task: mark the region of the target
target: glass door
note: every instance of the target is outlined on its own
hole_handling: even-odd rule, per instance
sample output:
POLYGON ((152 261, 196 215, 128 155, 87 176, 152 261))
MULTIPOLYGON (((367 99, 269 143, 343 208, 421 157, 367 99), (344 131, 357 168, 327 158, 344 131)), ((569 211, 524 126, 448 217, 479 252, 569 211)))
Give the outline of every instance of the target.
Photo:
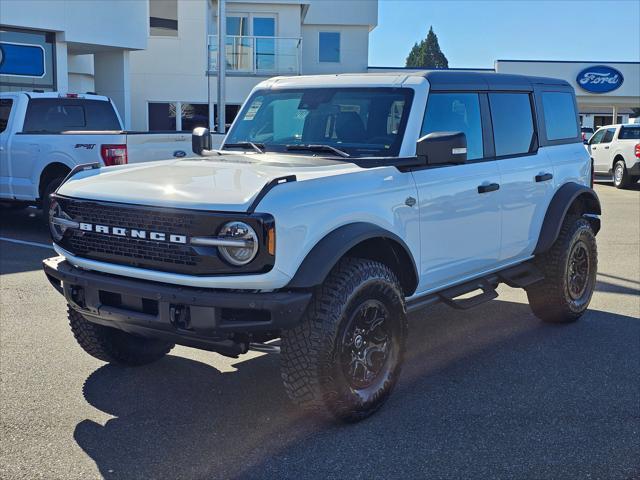
POLYGON ((273 71, 276 69, 275 54, 275 34, 276 28, 275 21, 275 17, 271 16, 253 16, 252 20, 253 34, 256 37, 255 42, 255 67, 257 71, 273 71))

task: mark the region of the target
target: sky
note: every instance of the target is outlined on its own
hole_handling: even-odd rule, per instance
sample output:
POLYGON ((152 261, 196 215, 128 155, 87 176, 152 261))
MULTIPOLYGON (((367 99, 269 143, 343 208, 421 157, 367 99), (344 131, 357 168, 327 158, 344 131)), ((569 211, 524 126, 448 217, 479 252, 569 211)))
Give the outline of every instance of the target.
POLYGON ((640 61, 640 0, 490 0, 379 0, 378 25, 370 35, 369 66, 404 66, 406 57, 414 43, 426 37, 430 24, 437 35, 441 49, 448 59, 449 67, 466 68, 493 68, 494 60, 502 59, 607 61, 640 61))

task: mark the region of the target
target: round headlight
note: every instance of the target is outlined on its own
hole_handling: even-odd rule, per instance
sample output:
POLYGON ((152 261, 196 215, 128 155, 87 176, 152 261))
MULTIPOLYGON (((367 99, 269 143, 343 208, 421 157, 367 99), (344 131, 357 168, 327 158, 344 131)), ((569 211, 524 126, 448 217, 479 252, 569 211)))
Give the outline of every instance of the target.
POLYGON ((246 265, 254 259, 258 252, 259 244, 257 235, 253 228, 245 223, 236 221, 223 225, 218 235, 219 239, 223 241, 228 240, 227 244, 218 246, 219 251, 225 260, 234 265, 239 266, 246 265))

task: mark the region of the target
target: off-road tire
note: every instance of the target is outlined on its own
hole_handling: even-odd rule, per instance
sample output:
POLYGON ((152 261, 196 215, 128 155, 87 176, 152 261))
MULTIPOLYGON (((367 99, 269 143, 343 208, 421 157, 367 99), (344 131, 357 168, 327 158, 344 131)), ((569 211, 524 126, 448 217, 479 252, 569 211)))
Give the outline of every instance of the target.
POLYGON ((530 306, 534 314, 543 321, 553 323, 568 323, 577 320, 588 307, 595 287, 597 270, 597 248, 595 235, 588 220, 578 215, 567 215, 564 221, 557 239, 549 251, 536 257, 534 261, 543 274, 545 278, 526 289, 530 306), (575 266, 571 266, 575 259, 574 255, 578 253, 578 249, 584 250, 587 265, 583 292, 580 288, 577 292, 570 292, 570 273, 575 266))
POLYGON ((48 225, 49 219, 49 212, 51 204, 51 200, 50 195, 53 194, 64 180, 64 176, 54 178, 47 183, 42 191, 41 204, 44 222, 48 225))
MULTIPOLYGON (((347 258, 340 261, 321 286, 315 289, 313 298, 300 325, 282 333, 281 357, 281 372, 285 390, 293 402, 308 410, 348 422, 359 421, 371 415, 383 405, 397 382, 403 361, 407 331, 407 323, 403 292, 395 275, 386 265, 366 259, 347 258), (373 312, 374 319, 381 311, 382 324, 376 319, 370 323, 382 326, 368 330, 389 339, 384 343, 382 367, 372 378, 371 384, 365 387, 353 386, 353 379, 344 361, 345 357, 352 359, 351 366, 355 365, 352 349, 356 348, 358 330, 353 326, 368 316, 371 308, 381 308, 373 312)), ((365 353, 363 357, 372 359, 374 354, 365 353)), ((365 347, 369 337, 363 334, 365 347)), ((371 349, 375 342, 370 341, 367 348, 371 349)))
POLYGON ((629 187, 632 182, 631 176, 629 174, 627 170, 625 162, 621 160, 619 160, 614 163, 612 174, 613 182, 615 187, 619 189, 625 189, 629 187), (620 174, 616 173, 621 170, 620 174))
POLYGON ((68 316, 71 329, 77 342, 85 352, 98 359, 106 362, 123 366, 140 366, 155 362, 163 357, 173 348, 174 344, 136 336, 117 329, 96 324, 89 321, 76 311, 69 307, 68 316))

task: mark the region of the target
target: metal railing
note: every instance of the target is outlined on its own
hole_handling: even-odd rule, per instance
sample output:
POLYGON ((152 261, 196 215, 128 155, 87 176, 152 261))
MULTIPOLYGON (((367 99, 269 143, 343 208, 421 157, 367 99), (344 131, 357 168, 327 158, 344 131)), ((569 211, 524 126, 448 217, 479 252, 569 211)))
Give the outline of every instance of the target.
MULTIPOLYGON (((225 48, 226 68, 228 73, 243 73, 261 75, 268 75, 283 74, 296 75, 300 74, 301 38, 295 37, 236 36, 228 35, 225 41, 225 48)), ((209 35, 208 40, 208 71, 214 74, 217 70, 217 60, 218 40, 217 35, 209 35)))

